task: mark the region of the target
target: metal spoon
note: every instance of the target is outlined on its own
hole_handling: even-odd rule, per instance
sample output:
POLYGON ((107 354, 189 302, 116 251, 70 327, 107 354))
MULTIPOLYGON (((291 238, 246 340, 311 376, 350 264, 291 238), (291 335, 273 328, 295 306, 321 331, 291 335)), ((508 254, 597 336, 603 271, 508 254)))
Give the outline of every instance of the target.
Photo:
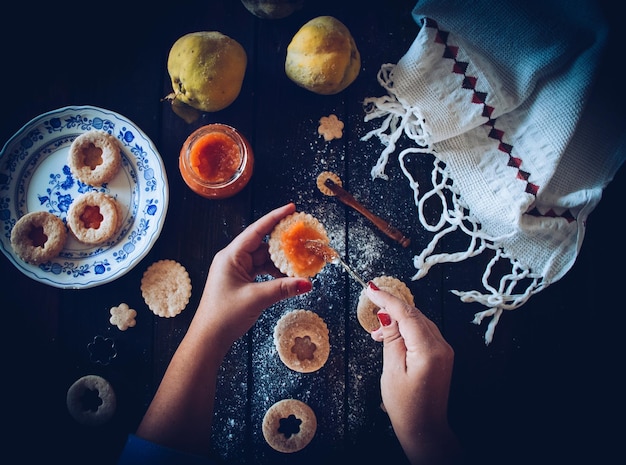
POLYGON ((337 251, 319 240, 307 240, 304 245, 307 250, 324 259, 325 263, 339 264, 347 271, 349 275, 362 285, 365 289, 367 285, 366 281, 363 279, 342 259, 337 251))

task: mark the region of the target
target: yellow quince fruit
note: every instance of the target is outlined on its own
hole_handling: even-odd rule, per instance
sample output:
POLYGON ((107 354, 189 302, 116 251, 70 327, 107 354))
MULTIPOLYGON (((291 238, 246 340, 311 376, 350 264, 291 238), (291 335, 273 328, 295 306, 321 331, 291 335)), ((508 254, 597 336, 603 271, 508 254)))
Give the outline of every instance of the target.
POLYGON ((347 27, 337 19, 331 16, 319 16, 305 23, 296 33, 288 46, 285 64, 285 71, 288 77, 298 85, 313 92, 326 95, 335 94, 343 90, 355 80, 360 71, 361 62, 360 55, 353 37, 347 27))
POLYGON ((200 31, 186 34, 178 39, 172 46, 168 56, 167 67, 171 80, 173 92, 166 96, 166 100, 178 101, 195 109, 204 112, 215 112, 227 107, 238 97, 242 86, 247 64, 247 56, 243 47, 235 40, 217 31, 200 31))

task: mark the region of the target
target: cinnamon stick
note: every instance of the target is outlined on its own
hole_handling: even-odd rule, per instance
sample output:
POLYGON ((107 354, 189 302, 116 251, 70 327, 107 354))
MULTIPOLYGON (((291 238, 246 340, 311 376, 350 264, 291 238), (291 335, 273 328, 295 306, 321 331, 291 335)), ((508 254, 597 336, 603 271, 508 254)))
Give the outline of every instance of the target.
POLYGON ((329 188, 341 202, 357 211, 369 220, 381 231, 386 235, 397 242, 404 247, 407 247, 410 243, 410 239, 406 237, 403 233, 386 221, 371 212, 365 207, 340 185, 336 184, 333 180, 328 178, 324 182, 325 186, 329 188))

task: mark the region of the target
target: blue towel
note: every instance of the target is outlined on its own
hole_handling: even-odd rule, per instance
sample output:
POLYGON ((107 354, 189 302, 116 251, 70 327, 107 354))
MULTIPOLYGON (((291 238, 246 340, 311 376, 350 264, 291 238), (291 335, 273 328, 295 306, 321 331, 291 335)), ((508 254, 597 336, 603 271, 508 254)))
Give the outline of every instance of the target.
POLYGON ((573 266, 584 237, 586 220, 626 157, 625 130, 609 133, 601 128, 608 117, 594 95, 594 85, 609 31, 605 20, 593 2, 551 0, 499 1, 423 0, 416 4, 412 14, 420 29, 416 39, 397 64, 383 64, 377 78, 388 94, 366 99, 366 121, 382 119, 378 127, 365 134, 364 140, 377 136, 385 146, 372 170, 372 178, 387 179, 385 169, 401 137, 408 138, 412 146, 396 154, 402 170, 409 180, 422 226, 433 234, 431 242, 412 260, 417 271, 413 279, 422 279, 436 263, 463 261, 489 250, 492 255, 482 278, 484 289, 452 290, 463 302, 478 302, 488 308, 475 314, 475 324, 491 316, 484 340, 490 343, 502 311, 520 308, 530 297, 561 278, 573 266), (410 159, 421 154, 433 155, 433 185, 421 187, 411 174, 410 159), (462 230, 471 239, 466 250, 437 251, 445 235, 462 230), (439 220, 429 224, 424 213, 426 202, 431 210, 434 200, 440 203, 439 220), (510 262, 510 271, 494 277, 495 264, 501 261, 510 262))

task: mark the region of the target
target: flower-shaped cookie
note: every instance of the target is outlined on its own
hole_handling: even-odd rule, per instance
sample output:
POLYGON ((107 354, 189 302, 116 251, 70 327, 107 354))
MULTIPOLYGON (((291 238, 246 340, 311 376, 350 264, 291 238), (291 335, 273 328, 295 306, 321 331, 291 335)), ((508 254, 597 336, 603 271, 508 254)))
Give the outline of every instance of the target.
POLYGON ((326 141, 329 141, 336 138, 341 138, 343 134, 344 123, 338 119, 335 114, 332 114, 328 116, 321 117, 319 121, 318 133, 323 136, 326 141))
POLYGON ((130 327, 134 327, 136 324, 135 318, 137 314, 135 310, 130 308, 126 303, 122 303, 117 306, 111 308, 110 311, 111 316, 109 321, 112 325, 116 325, 121 331, 124 331, 130 327))

